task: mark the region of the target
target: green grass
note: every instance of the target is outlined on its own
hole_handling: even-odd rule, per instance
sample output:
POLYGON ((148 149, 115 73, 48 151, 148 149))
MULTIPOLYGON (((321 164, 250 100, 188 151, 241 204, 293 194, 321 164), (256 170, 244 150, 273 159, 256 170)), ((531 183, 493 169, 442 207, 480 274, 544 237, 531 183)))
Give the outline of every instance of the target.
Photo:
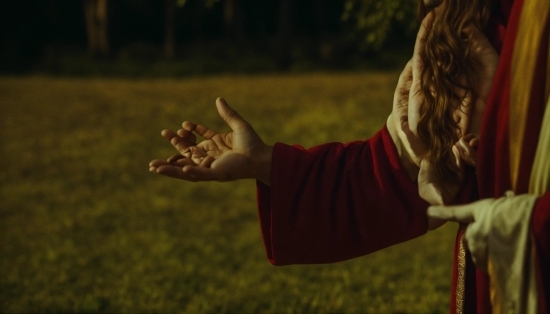
POLYGON ((232 106, 251 122, 266 142, 298 143, 308 146, 328 141, 348 141, 366 138, 381 128, 390 110, 397 73, 328 74, 206 77, 177 80, 80 79, 40 77, 0 77, 1 138, 0 179, 0 312, 89 312, 276 313, 335 312, 345 313, 418 312, 447 312, 451 279, 452 249, 456 226, 449 225, 415 240, 386 249, 369 256, 331 265, 271 266, 266 259, 257 219, 254 181, 243 181, 230 184, 214 183, 188 183, 149 174, 148 163, 151 159, 170 156, 174 151, 158 134, 164 128, 177 128, 184 119, 226 129, 214 107, 216 96, 224 96, 232 106))

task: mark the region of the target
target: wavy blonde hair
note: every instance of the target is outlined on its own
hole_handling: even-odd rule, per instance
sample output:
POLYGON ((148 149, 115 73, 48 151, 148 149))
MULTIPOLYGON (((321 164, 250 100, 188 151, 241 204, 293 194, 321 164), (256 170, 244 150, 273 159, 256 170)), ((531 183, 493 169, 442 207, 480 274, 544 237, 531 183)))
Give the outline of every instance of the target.
POLYGON ((458 123, 453 117, 454 112, 467 96, 475 97, 473 86, 477 85, 477 78, 474 70, 476 65, 471 52, 471 40, 465 29, 473 25, 481 30, 485 29, 490 14, 491 0, 434 0, 425 2, 421 0, 419 4, 418 15, 421 21, 430 11, 434 11, 433 23, 426 36, 424 51, 421 57, 424 66, 421 73, 421 84, 425 99, 420 108, 420 117, 417 128, 420 139, 424 142, 428 149, 427 157, 434 167, 436 174, 443 180, 456 180, 458 176, 458 170, 452 152, 452 147, 462 135, 458 123))

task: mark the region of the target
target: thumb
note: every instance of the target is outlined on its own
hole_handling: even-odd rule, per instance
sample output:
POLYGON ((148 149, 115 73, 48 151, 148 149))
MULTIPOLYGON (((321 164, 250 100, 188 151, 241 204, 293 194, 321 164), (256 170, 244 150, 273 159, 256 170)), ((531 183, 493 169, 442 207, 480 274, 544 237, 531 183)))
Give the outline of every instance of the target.
POLYGON ((247 128, 248 124, 236 111, 231 108, 223 98, 218 97, 216 101, 216 106, 219 113, 222 118, 229 126, 233 131, 243 130, 247 128))

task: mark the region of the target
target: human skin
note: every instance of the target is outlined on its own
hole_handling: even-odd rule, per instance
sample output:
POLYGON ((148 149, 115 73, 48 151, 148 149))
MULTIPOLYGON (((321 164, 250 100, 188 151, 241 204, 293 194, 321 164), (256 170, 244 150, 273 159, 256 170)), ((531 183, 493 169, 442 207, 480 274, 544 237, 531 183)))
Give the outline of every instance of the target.
MULTIPOLYGON (((200 181, 231 181, 241 179, 256 179, 270 186, 271 182, 271 168, 273 148, 262 140, 250 124, 231 108, 223 98, 219 98, 215 101, 218 112, 231 129, 229 133, 219 133, 206 126, 188 121, 182 122, 182 128, 175 132, 171 130, 162 130, 161 135, 169 141, 179 153, 166 159, 156 159, 150 162, 149 167, 150 171, 161 175, 193 182, 200 181), (197 144, 197 135, 205 139, 197 144)), ((423 21, 417 36, 413 57, 401 74, 394 95, 393 110, 387 121, 387 127, 398 150, 402 162, 412 181, 417 181, 420 195, 430 203, 436 205, 452 203, 462 182, 446 182, 434 176, 431 166, 425 157, 426 149, 418 137, 416 130, 418 123, 420 106, 424 98, 421 91, 420 75, 423 65, 420 58, 425 44, 425 36, 431 26, 434 14, 428 14, 423 21)), ((479 30, 471 27, 464 31, 471 33, 473 55, 479 65, 477 76, 480 82, 474 89, 474 93, 478 97, 467 97, 458 105, 454 115, 459 124, 461 137, 452 149, 457 167, 462 170, 465 163, 475 166, 475 155, 478 141, 475 135, 479 133, 479 125, 498 60, 498 55, 486 38, 479 30)))
POLYGON ((249 123, 242 118, 236 111, 231 108, 223 98, 217 98, 216 105, 219 114, 232 130, 227 133, 219 133, 206 126, 187 121, 182 123, 182 128, 175 132, 168 130, 162 130, 161 135, 169 141, 179 153, 165 160, 159 159, 150 162, 150 171, 170 177, 194 182, 199 181, 218 181, 222 182, 243 179, 256 179, 268 185, 271 183, 271 166, 273 147, 264 143, 249 123), (202 142, 196 143, 197 139, 194 132, 204 138, 202 142))

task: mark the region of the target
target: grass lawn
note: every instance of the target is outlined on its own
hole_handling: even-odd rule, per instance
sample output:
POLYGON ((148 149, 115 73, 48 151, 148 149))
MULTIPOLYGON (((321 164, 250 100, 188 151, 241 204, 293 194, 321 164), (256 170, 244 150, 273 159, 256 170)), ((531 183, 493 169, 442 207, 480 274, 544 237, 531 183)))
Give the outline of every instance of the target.
POLYGON ((368 256, 336 264, 274 267, 266 259, 257 219, 254 182, 218 183, 187 183, 150 174, 147 166, 151 159, 173 155, 172 147, 159 136, 163 128, 178 128, 183 119, 227 129, 215 110, 215 97, 222 96, 254 126, 266 142, 300 143, 306 147, 329 141, 348 141, 367 138, 382 127, 389 113, 398 73, 374 73, 204 77, 175 80, 87 79, 40 77, 0 77, 1 132, 0 189, 0 312, 89 312, 276 313, 335 312, 345 313, 418 312, 448 312, 453 246, 456 226, 451 224, 412 241, 389 248, 368 256))

